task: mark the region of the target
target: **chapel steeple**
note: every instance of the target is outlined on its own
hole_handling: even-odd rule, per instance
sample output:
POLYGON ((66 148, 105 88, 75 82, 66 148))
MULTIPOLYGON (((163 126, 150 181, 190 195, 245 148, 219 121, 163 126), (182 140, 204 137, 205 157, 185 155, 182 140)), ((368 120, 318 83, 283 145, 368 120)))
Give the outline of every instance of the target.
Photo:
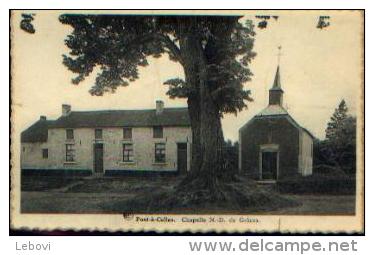
POLYGON ((269 91, 269 105, 277 105, 282 106, 283 100, 283 91, 281 87, 280 74, 280 69, 279 65, 278 65, 274 80, 272 88, 269 91))

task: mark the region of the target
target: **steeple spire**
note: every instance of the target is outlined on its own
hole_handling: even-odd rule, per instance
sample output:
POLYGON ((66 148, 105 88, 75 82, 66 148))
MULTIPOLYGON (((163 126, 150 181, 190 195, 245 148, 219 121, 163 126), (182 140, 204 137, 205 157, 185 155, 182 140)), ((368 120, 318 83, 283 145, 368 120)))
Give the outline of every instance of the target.
POLYGON ((282 106, 283 100, 283 91, 281 87, 280 76, 280 68, 278 64, 272 88, 269 91, 269 105, 277 105, 282 106))
POLYGON ((279 64, 276 71, 276 74, 274 80, 272 89, 280 89, 281 91, 280 73, 280 69, 279 64))

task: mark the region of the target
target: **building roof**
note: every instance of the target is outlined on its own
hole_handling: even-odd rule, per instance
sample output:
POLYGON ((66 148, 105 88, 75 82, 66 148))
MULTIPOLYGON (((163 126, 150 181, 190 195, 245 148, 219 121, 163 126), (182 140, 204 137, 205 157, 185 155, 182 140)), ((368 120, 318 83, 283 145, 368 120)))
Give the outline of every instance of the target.
POLYGON ((288 115, 288 117, 293 124, 297 126, 300 129, 306 132, 311 138, 315 140, 316 139, 317 139, 309 130, 303 127, 297 123, 295 119, 293 119, 291 115, 288 115))
POLYGON ((269 90, 278 90, 283 92, 282 87, 281 89, 280 73, 280 69, 279 64, 276 71, 276 73, 273 84, 272 88, 269 90))
POLYGON ((268 105, 266 108, 259 112, 256 116, 262 116, 279 115, 287 115, 288 113, 282 106, 278 105, 268 105))
POLYGON ((316 137, 307 129, 298 124, 288 113, 287 114, 283 114, 265 115, 257 115, 255 116, 242 126, 239 131, 240 132, 246 127, 253 123, 255 120, 264 119, 284 118, 285 118, 294 126, 299 130, 301 131, 305 131, 312 139, 316 139, 316 137))
POLYGON ((72 111, 66 116, 62 116, 55 121, 40 120, 21 133, 21 142, 46 142, 48 137, 48 128, 94 128, 117 127, 139 127, 162 126, 190 126, 190 120, 188 110, 188 108, 164 108, 162 113, 156 114, 156 109, 142 110, 116 110, 94 111, 72 111))
POLYGON ((269 105, 257 114, 243 126, 239 129, 241 129, 253 122, 256 119, 277 118, 285 118, 289 120, 294 126, 300 130, 304 131, 314 139, 315 139, 315 136, 308 130, 297 123, 295 119, 293 119, 291 115, 288 113, 286 109, 279 105, 269 105))
POLYGON ((294 119, 292 117, 283 107, 279 107, 283 109, 281 109, 271 106, 269 106, 266 108, 258 114, 256 115, 240 128, 240 130, 244 129, 245 127, 249 125, 256 120, 261 119, 283 118, 285 118, 294 126, 299 130, 301 131, 305 131, 312 139, 316 139, 316 137, 307 129, 303 127, 294 119))
POLYGON ((60 117, 51 126, 51 128, 72 128, 93 127, 91 128, 100 127, 136 127, 159 126, 190 126, 190 120, 187 108, 164 108, 162 113, 156 114, 156 109, 144 110, 116 110, 94 111, 72 111, 69 115, 60 117))
POLYGON ((40 119, 28 128, 21 133, 21 142, 24 143, 24 142, 29 143, 42 142, 46 142, 48 138, 48 127, 54 122, 48 120, 40 119))

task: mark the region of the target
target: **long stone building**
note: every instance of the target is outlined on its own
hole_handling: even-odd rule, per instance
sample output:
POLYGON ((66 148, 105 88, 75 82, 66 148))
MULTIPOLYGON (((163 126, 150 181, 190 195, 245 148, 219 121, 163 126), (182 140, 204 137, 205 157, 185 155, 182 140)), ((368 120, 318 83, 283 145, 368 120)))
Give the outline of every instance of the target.
POLYGON ((21 168, 23 174, 45 174, 56 173, 89 175, 93 173, 109 175, 115 175, 131 173, 167 173, 172 174, 189 172, 191 155, 190 148, 192 136, 189 117, 187 108, 164 108, 163 101, 156 101, 156 108, 147 110, 118 110, 96 111, 71 111, 71 105, 62 105, 62 116, 56 120, 47 120, 45 116, 41 116, 39 120, 21 134, 21 168))
POLYGON ((306 129, 302 127, 294 120, 283 106, 283 91, 281 87, 279 66, 278 66, 272 88, 269 91, 269 102, 268 106, 246 123, 239 131, 239 169, 241 172, 249 175, 255 179, 264 180, 275 180, 296 175, 311 175, 313 170, 313 135, 306 129))

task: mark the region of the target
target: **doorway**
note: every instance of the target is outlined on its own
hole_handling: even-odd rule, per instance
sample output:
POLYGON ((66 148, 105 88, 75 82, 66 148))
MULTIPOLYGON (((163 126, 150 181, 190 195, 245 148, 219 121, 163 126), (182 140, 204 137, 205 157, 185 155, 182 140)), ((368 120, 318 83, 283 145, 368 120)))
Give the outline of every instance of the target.
POLYGON ((264 180, 276 180, 278 176, 278 152, 271 152, 263 151, 261 156, 262 160, 261 165, 262 165, 261 170, 261 178, 264 180))
POLYGON ((97 173, 102 173, 104 172, 103 163, 103 144, 99 143, 95 143, 97 144, 94 144, 94 172, 97 173))
POLYGON ((187 143, 177 143, 177 169, 178 173, 186 173, 187 171, 187 143))

